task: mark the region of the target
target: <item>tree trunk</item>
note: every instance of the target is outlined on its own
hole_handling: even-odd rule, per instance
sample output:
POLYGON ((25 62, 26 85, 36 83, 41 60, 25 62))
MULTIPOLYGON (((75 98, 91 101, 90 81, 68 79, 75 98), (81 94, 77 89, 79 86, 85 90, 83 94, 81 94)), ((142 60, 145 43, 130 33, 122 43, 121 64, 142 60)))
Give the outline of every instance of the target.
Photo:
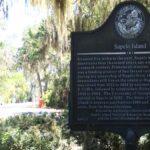
POLYGON ((37 78, 39 86, 40 92, 40 93, 41 98, 43 93, 42 87, 40 75, 39 71, 37 71, 37 78))
POLYGON ((46 92, 48 88, 48 81, 45 81, 44 92, 46 92))
POLYGON ((43 82, 44 80, 44 85, 43 92, 45 93, 47 91, 48 87, 48 75, 46 71, 46 68, 49 66, 45 66, 43 70, 44 72, 44 78, 43 82))

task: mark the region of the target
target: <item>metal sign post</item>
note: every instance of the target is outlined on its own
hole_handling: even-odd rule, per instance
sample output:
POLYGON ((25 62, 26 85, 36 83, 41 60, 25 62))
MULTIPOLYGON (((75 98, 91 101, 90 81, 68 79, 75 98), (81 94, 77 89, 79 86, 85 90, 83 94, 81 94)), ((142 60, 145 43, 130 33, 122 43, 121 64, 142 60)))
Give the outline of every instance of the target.
POLYGON ((131 129, 129 129, 128 128, 126 137, 125 142, 125 150, 137 150, 138 144, 138 139, 139 139, 135 132, 131 129))

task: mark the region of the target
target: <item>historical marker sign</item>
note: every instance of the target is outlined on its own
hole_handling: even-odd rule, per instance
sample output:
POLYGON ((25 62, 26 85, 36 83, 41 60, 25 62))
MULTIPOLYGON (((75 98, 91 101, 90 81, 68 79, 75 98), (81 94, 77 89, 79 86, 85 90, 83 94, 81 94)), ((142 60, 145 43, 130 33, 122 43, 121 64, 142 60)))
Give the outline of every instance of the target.
POLYGON ((103 130, 117 132, 123 135, 128 128, 132 128, 137 133, 141 134, 148 130, 150 126, 150 15, 144 6, 136 2, 123 2, 116 7, 106 22, 98 29, 88 32, 76 32, 72 33, 71 74, 71 92, 69 110, 70 108, 70 126, 72 130, 103 130))

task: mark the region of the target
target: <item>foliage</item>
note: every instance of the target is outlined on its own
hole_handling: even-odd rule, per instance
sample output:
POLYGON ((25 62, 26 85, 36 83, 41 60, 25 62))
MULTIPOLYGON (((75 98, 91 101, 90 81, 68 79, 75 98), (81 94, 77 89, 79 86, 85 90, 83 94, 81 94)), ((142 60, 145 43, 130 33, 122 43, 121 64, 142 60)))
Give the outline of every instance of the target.
POLYGON ((21 73, 17 72, 19 73, 13 72, 8 72, 6 76, 5 75, 5 80, 3 80, 3 83, 1 87, 0 86, 0 91, 1 95, 4 99, 4 101, 8 103, 9 102, 11 102, 14 97, 18 102, 25 101, 27 101, 28 97, 28 91, 29 91, 27 83, 24 77, 21 73))
MULTIPOLYGON (((13 118, 8 118, 8 119, 4 121, 0 121, 0 149, 5 150, 11 149, 14 150, 49 150, 53 150, 57 149, 62 150, 73 150, 72 145, 75 145, 77 150, 77 147, 82 147, 83 150, 123 150, 123 146, 124 146, 122 139, 117 135, 111 133, 95 132, 72 132, 68 129, 68 125, 67 123, 68 119, 67 116, 67 112, 62 113, 64 114, 54 114, 56 113, 51 114, 51 116, 44 114, 40 116, 36 116, 32 114, 25 114, 21 116, 17 116, 13 118)), ((138 150, 149 150, 149 134, 145 134, 145 141, 141 142, 138 148, 138 150)))
POLYGON ((45 27, 44 21, 43 21, 40 26, 28 29, 28 30, 25 34, 23 40, 23 45, 22 47, 18 49, 17 58, 18 56, 18 64, 22 66, 27 70, 32 71, 34 71, 34 69, 37 69, 38 64, 41 60, 45 60, 45 53, 47 49, 47 38, 48 34, 45 27))
MULTIPOLYGON (((0 149, 5 150, 57 150, 55 149, 62 150, 117 150, 123 150, 124 148, 124 143, 122 139, 119 135, 111 133, 97 132, 85 131, 87 132, 74 132, 69 130, 68 125, 68 112, 66 111, 62 113, 41 114, 39 115, 29 114, 31 113, 21 115, 19 116, 11 117, 5 120, 0 120, 0 149)), ((138 150, 149 150, 150 137, 149 134, 145 134, 147 135, 144 135, 143 140, 140 140, 138 150)))
POLYGON ((48 106, 55 108, 63 108, 67 106, 68 91, 67 78, 66 76, 61 75, 59 78, 57 77, 54 78, 53 81, 50 86, 49 89, 48 89, 43 97, 46 104, 48 106))
POLYGON ((122 150, 120 146, 122 146, 122 141, 118 135, 110 134, 106 133, 106 134, 98 132, 99 133, 93 132, 71 132, 68 128, 68 123, 67 125, 68 117, 67 119, 68 113, 66 112, 62 113, 53 113, 50 115, 46 114, 40 115, 26 114, 19 116, 12 117, 0 122, 0 149, 5 150, 11 149, 12 150, 57 150, 55 149, 62 150, 78 150, 82 148, 84 150, 91 150, 95 149, 96 150, 100 149, 105 150, 122 150))
POLYGON ((23 46, 19 48, 16 55, 18 67, 24 70, 24 72, 27 78, 29 78, 29 80, 32 80, 32 78, 36 78, 36 80, 38 84, 40 96, 44 95, 43 94, 43 91, 47 89, 42 87, 42 82, 46 85, 48 81, 47 74, 49 74, 49 69, 48 71, 49 65, 49 60, 51 55, 49 55, 49 37, 47 29, 45 26, 45 21, 41 21, 43 22, 39 26, 32 28, 28 29, 24 36, 23 41, 23 46))
POLYGON ((63 65, 59 63, 60 64, 54 65, 57 66, 57 70, 56 70, 55 74, 51 75, 50 77, 50 81, 48 85, 48 89, 47 90, 43 96, 46 106, 56 108, 66 108, 67 106, 68 97, 69 89, 69 76, 68 78, 69 72, 69 68, 68 63, 69 57, 70 57, 68 53, 66 53, 63 58, 63 65))
MULTIPOLYGON (((112 133, 97 131, 70 131, 68 127, 68 112, 66 111, 60 116, 59 117, 54 115, 53 117, 54 117, 56 121, 58 126, 61 128, 62 136, 63 139, 67 139, 67 142, 70 143, 72 142, 78 145, 83 150, 124 150, 125 148, 125 143, 124 141, 119 135, 112 133)), ((138 150, 149 150, 150 148, 150 134, 145 134, 139 141, 138 150)), ((75 150, 77 150, 76 148, 75 150)))
POLYGON ((149 150, 150 148, 150 134, 146 134, 142 136, 139 141, 139 145, 138 150, 149 150))
POLYGON ((60 126, 63 138, 66 139, 67 139, 68 143, 75 142, 78 146, 82 147, 82 150, 123 150, 124 145, 123 142, 122 138, 119 135, 111 133, 98 132, 86 131, 78 132, 70 131, 68 128, 68 113, 66 110, 60 117, 60 119, 56 118, 58 126, 60 126))
POLYGON ((8 46, 1 42, 0 47, 0 57, 1 61, 0 68, 0 83, 1 81, 0 90, 0 96, 2 97, 3 101, 7 103, 10 102, 14 98, 19 100, 17 101, 26 101, 27 99, 27 94, 29 90, 28 87, 28 85, 24 77, 21 72, 22 71, 17 71, 14 64, 15 64, 15 61, 13 55, 13 49, 12 49, 8 46))
POLYGON ((66 107, 67 103, 67 99, 69 87, 69 81, 68 83, 69 77, 68 78, 69 72, 69 66, 70 54, 67 52, 63 53, 63 57, 59 55, 59 53, 54 49, 48 45, 48 36, 49 34, 45 25, 45 24, 44 20, 39 27, 33 29, 29 29, 26 33, 23 39, 24 43, 22 47, 18 49, 17 58, 18 65, 25 71, 26 76, 30 76, 29 80, 33 82, 31 76, 35 76, 35 82, 38 83, 38 88, 39 86, 40 91, 38 95, 42 95, 44 99, 46 106, 55 107, 66 107))
POLYGON ((62 150, 67 149, 61 136, 61 131, 60 127, 56 124, 56 119, 52 118, 50 118, 50 116, 45 114, 40 116, 36 116, 31 114, 25 115, 17 116, 13 118, 8 118, 7 120, 0 123, 0 131, 1 129, 0 136, 0 149, 5 150, 11 149, 12 150, 55 150, 57 149, 62 150))

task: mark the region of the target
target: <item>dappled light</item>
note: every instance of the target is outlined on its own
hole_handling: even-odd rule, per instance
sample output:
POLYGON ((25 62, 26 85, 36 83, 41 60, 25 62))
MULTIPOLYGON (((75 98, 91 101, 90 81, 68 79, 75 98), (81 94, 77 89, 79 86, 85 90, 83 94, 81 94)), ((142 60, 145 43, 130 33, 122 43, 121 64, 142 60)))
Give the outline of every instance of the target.
MULTIPOLYGON (((71 49, 71 32, 90 31, 98 28, 103 25, 116 5, 126 0, 0 0, 0 84, 0 150, 85 150, 124 150, 125 142, 119 135, 107 132, 105 133, 99 131, 77 132, 70 131, 68 123, 68 100, 70 89, 70 71, 71 49)), ((139 150, 150 150, 150 134, 145 134, 139 141, 139 150)), ((150 11, 150 0, 136 0, 144 5, 150 11)))

